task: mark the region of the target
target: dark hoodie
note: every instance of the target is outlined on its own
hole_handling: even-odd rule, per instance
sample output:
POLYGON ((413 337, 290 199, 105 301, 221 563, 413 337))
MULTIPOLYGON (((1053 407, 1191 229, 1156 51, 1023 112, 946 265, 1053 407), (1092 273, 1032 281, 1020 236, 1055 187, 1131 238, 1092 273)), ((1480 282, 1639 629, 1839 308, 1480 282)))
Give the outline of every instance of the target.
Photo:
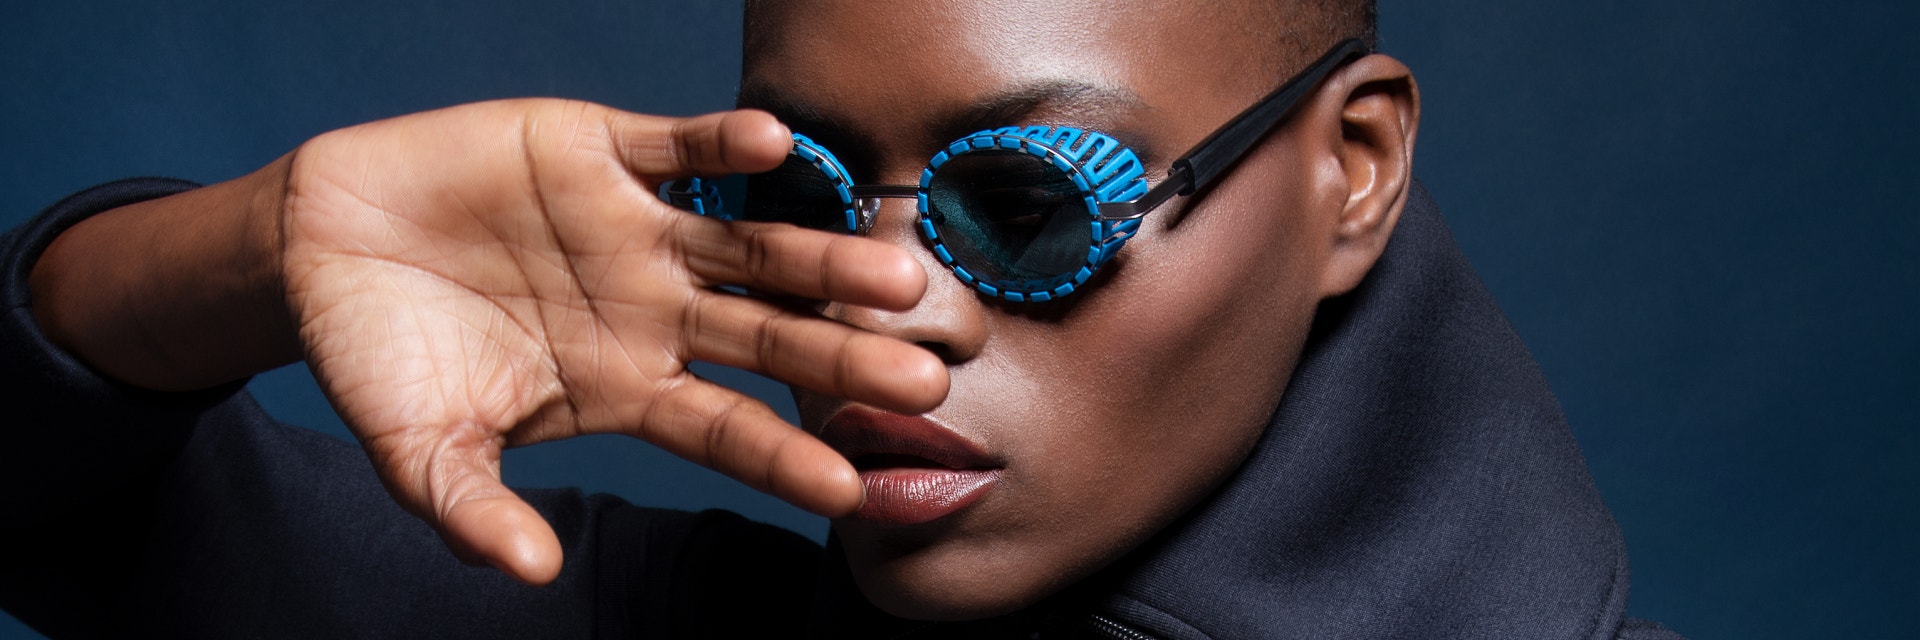
POLYGON ((722 512, 688 513, 635 507, 617 499, 562 490, 522 492, 559 532, 568 557, 559 580, 544 589, 519 586, 494 571, 458 565, 430 530, 392 505, 357 448, 269 418, 238 385, 194 394, 150 394, 105 380, 45 341, 33 323, 25 275, 53 235, 90 214, 193 187, 185 182, 147 179, 113 183, 74 196, 0 239, 0 294, 8 305, 0 324, 0 395, 13 414, 0 460, 0 550, 0 606, 48 635, 229 637, 787 637, 1020 638, 1678 638, 1658 625, 1626 619, 1627 565, 1620 533, 1595 490, 1556 402, 1524 348, 1459 254, 1427 194, 1417 187, 1380 263, 1355 292, 1321 306, 1302 360, 1270 425, 1246 464, 1219 491, 1149 543, 1074 588, 1018 615, 970 624, 917 624, 884 616, 857 594, 831 540, 826 555, 804 538, 722 512))

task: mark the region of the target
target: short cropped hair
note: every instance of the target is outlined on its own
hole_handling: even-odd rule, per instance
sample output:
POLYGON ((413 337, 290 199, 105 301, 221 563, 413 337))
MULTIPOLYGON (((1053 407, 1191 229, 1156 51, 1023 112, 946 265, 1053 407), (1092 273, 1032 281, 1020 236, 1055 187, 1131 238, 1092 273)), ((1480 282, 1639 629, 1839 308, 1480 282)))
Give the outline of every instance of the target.
POLYGON ((1338 43, 1347 39, 1360 39, 1371 49, 1378 45, 1377 8, 1376 0, 1247 0, 1241 5, 1251 12, 1245 24, 1280 38, 1272 44, 1285 48, 1293 67, 1302 67, 1314 60, 1338 43))
MULTIPOLYGON (((1339 42, 1350 38, 1362 40, 1371 48, 1377 45, 1377 8, 1375 0, 1238 0, 1210 8, 1224 20, 1231 20, 1247 29, 1275 55, 1267 61, 1287 75, 1304 67, 1339 42)), ((790 0, 746 0, 743 27, 744 60, 747 65, 775 44, 773 26, 780 21, 782 12, 799 4, 790 0)))

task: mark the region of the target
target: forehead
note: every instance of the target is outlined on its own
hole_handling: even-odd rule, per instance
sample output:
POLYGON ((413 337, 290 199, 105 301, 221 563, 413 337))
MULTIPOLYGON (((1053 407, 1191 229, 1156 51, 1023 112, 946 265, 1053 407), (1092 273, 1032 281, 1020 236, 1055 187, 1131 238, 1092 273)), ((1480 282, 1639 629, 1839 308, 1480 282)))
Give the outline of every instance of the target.
POLYGON ((761 3, 750 20, 742 105, 769 108, 801 128, 827 125, 857 137, 932 147, 969 132, 966 113, 1000 110, 1017 120, 986 124, 996 126, 1051 120, 1061 124, 1151 131, 1177 138, 1187 120, 1200 129, 1194 140, 1279 83, 1278 64, 1260 52, 1260 29, 1228 18, 1216 3, 1055 1, 1051 2, 882 2, 781 0, 761 3))

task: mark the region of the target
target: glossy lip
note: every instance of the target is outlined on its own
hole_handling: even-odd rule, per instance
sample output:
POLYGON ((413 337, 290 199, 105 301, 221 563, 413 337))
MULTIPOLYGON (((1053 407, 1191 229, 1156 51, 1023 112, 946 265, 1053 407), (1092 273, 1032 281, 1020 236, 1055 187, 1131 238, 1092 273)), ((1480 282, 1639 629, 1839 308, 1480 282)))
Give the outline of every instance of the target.
POLYGON ((827 420, 818 437, 857 465, 868 465, 858 471, 866 491, 866 501, 850 519, 881 525, 911 525, 933 521, 958 511, 982 497, 996 484, 1004 463, 953 430, 926 416, 907 416, 849 404, 827 420))

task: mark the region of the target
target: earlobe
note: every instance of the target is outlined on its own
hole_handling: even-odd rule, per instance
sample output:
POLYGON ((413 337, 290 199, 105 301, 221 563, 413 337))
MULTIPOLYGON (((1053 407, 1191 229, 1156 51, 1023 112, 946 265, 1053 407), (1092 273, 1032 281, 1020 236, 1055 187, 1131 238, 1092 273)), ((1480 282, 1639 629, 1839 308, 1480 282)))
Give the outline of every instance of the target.
POLYGON ((1375 54, 1352 63, 1331 78, 1322 90, 1340 98, 1340 137, 1336 151, 1348 196, 1331 229, 1328 262, 1321 281, 1321 296, 1330 298, 1355 289, 1384 250, 1411 187, 1411 162, 1419 118, 1420 101, 1417 85, 1408 67, 1389 56, 1375 54))

